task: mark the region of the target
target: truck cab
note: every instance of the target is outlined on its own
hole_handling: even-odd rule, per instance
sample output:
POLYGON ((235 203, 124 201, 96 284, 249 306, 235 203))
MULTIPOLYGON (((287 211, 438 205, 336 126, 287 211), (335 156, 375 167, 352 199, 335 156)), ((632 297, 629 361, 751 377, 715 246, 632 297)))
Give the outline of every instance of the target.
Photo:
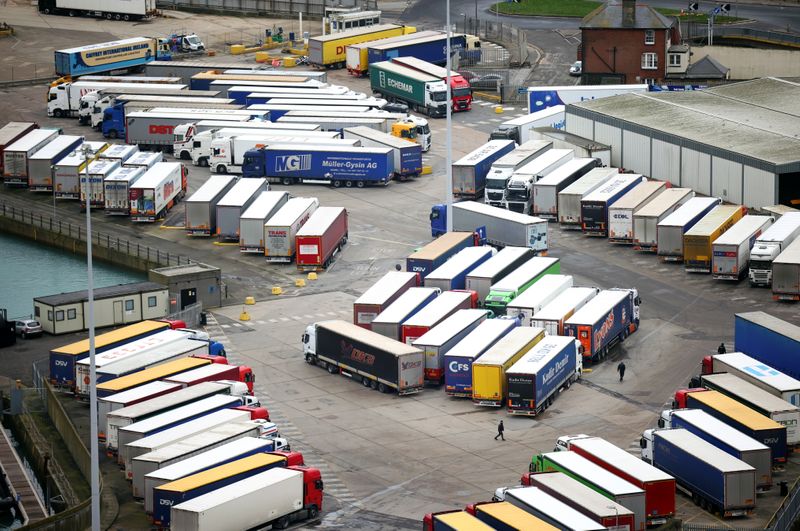
POLYGON ((429 215, 432 237, 437 237, 447 232, 447 212, 446 205, 442 204, 433 205, 429 215))
POLYGON ((47 105, 47 115, 50 117, 54 117, 59 118, 69 114, 70 109, 69 94, 69 88, 71 85, 68 81, 51 87, 48 90, 47 105))
POLYGON ((532 188, 535 180, 530 176, 521 174, 515 175, 512 174, 508 180, 505 192, 505 201, 508 209, 512 211, 527 214, 531 212, 532 194, 532 188))
POLYGON ((513 172, 513 168, 492 168, 486 176, 485 195, 485 203, 496 207, 505 208, 506 195, 505 192, 513 172))
POLYGON ((301 338, 303 345, 303 352, 308 362, 309 357, 316 357, 316 352, 315 348, 316 342, 316 326, 312 324, 307 326, 305 331, 301 338))
POLYGON ((318 469, 305 466, 289 466, 290 469, 302 472, 304 489, 303 494, 303 508, 307 513, 307 518, 312 519, 318 516, 323 507, 324 485, 321 475, 321 473, 318 469))
POLYGON ((701 387, 699 388, 688 388, 680 389, 675 392, 673 403, 673 409, 684 409, 687 407, 686 403, 688 394, 696 392, 703 392, 708 390, 701 387))
POLYGON ((562 436, 557 439, 554 451, 569 451, 571 441, 581 439, 591 438, 592 436, 585 434, 579 434, 577 435, 570 435, 562 436))
POLYGON ((184 160, 192 159, 193 165, 204 166, 208 163, 213 135, 212 131, 205 131, 198 133, 193 123, 188 123, 175 126, 173 130, 173 153, 176 158, 184 160))
POLYGON ((642 460, 649 464, 653 464, 653 434, 657 429, 646 429, 643 433, 640 439, 641 457, 642 460))
POLYGON ((756 242, 750 253, 749 270, 749 281, 751 285, 764 286, 768 286, 772 284, 772 264, 774 260, 781 253, 781 245, 777 242, 756 242))
POLYGON ((502 124, 492 131, 489 137, 489 140, 512 140, 518 144, 520 144, 519 132, 519 128, 517 126, 502 124))
POLYGON ((95 92, 91 92, 82 96, 80 99, 80 103, 78 113, 79 122, 82 126, 90 123, 94 110, 94 108, 98 101, 105 98, 100 91, 95 92))
MULTIPOLYGON (((106 109, 110 107, 114 100, 114 96, 103 96, 105 97, 95 99, 90 110, 89 122, 92 128, 96 130, 101 130, 104 118, 104 113, 106 109)), ((83 97, 85 98, 92 95, 96 95, 98 93, 92 93, 83 97)))

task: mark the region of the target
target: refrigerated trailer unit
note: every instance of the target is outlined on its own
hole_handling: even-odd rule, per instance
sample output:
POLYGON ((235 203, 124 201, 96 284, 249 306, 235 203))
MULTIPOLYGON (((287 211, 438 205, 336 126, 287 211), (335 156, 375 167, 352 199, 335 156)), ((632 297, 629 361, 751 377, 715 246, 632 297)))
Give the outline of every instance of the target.
POLYGON ((472 364, 472 398, 474 403, 481 406, 500 407, 504 405, 507 395, 507 380, 506 371, 511 367, 545 337, 544 329, 521 326, 512 330, 491 347, 476 360, 472 364))
POLYGON ((130 167, 124 166, 117 169, 104 179, 104 212, 109 215, 129 215, 130 211, 130 203, 129 198, 131 185, 144 175, 146 168, 140 167, 130 167))
POLYGON ((59 129, 34 129, 4 148, 3 153, 3 172, 4 184, 8 186, 28 186, 28 159, 53 141, 59 134, 59 129))
POLYGON ((409 289, 383 311, 372 320, 371 327, 372 331, 397 341, 402 341, 402 325, 410 318, 439 296, 442 291, 437 288, 415 287, 409 289))
POLYGON ((264 225, 264 254, 268 262, 285 262, 289 263, 293 260, 296 250, 296 235, 318 208, 320 203, 317 198, 294 197, 288 200, 264 225))
POLYGON ((721 203, 720 198, 706 197, 693 197, 687 201, 657 224, 656 231, 656 250, 660 259, 669 262, 682 262, 684 258, 684 234, 689 230, 702 218, 721 203))
POLYGON ((425 356, 425 381, 440 386, 444 377, 444 355, 464 338, 468 334, 489 317, 488 311, 475 309, 465 309, 457 311, 439 323, 412 342, 412 345, 423 351, 425 356))
POLYGON ((132 155, 130 158, 123 162, 123 167, 140 167, 145 169, 145 170, 150 168, 157 163, 163 161, 163 154, 160 152, 141 152, 141 151, 132 155))
POLYGON ((661 193, 649 203, 634 213, 632 222, 633 232, 632 242, 634 250, 655 252, 657 248, 657 230, 658 224, 688 201, 694 197, 694 192, 688 188, 669 188, 661 193))
MULTIPOLYGON (((142 150, 152 146, 157 150, 171 151, 174 145, 175 140, 173 132, 176 127, 183 124, 204 120, 227 121, 232 127, 237 122, 245 122, 249 120, 248 116, 219 112, 215 114, 191 112, 185 112, 179 109, 173 109, 177 112, 136 111, 125 115, 125 139, 127 144, 137 144, 142 150)), ((108 127, 104 120, 103 127, 103 133, 106 138, 113 138, 118 137, 121 131, 108 127)))
POLYGON ((404 322, 401 327, 401 341, 407 344, 413 344, 419 338, 456 312, 463 309, 472 309, 473 295, 465 291, 445 291, 419 311, 404 322))
POLYGON ((533 250, 529 248, 508 246, 504 248, 467 274, 465 288, 477 293, 478 305, 482 306, 485 299, 489 294, 491 286, 533 257, 533 250))
POLYGON ((353 302, 353 323, 371 331, 371 323, 374 319, 378 315, 408 289, 419 285, 419 276, 414 272, 392 271, 387 273, 353 302))
POLYGON ((99 159, 110 159, 119 160, 120 164, 124 164, 126 160, 127 160, 140 151, 137 146, 122 144, 114 144, 99 154, 99 159))
POLYGON ((480 358, 488 349, 518 325, 518 321, 514 319, 490 319, 482 322, 468 333, 465 337, 444 354, 444 364, 443 378, 445 385, 445 391, 448 396, 472 398, 472 365, 475 360, 480 358))
POLYGON ((558 192, 557 209, 559 222, 564 229, 581 230, 581 202, 584 197, 604 184, 612 179, 614 176, 619 174, 619 168, 595 168, 591 170, 570 185, 558 192))
POLYGON ((252 178, 248 179, 239 179, 216 204, 216 236, 223 241, 238 241, 240 233, 240 216, 262 192, 269 190, 269 185, 265 178, 252 178))
POLYGON ((15 141, 24 136, 34 129, 38 128, 37 124, 33 122, 9 122, 0 128, 0 176, 4 175, 4 159, 3 152, 7 146, 12 145, 15 141))
POLYGON ((639 184, 611 205, 608 209, 608 236, 610 242, 631 245, 634 239, 634 217, 636 213, 655 199, 666 189, 667 182, 647 181, 639 184))
POLYGON ((88 187, 89 199, 92 207, 102 207, 106 204, 104 195, 105 189, 104 180, 122 167, 120 161, 112 159, 99 159, 90 162, 87 169, 81 173, 79 178, 80 186, 80 204, 82 209, 85 208, 87 200, 86 194, 88 187))
POLYGON ((53 174, 54 166, 63 159, 73 153, 84 142, 84 138, 80 136, 66 135, 61 135, 56 137, 50 142, 35 153, 28 157, 28 177, 27 184, 30 191, 40 191, 53 192, 53 174))
POLYGON ((604 237, 608 236, 609 222, 609 209, 620 199, 647 179, 638 174, 619 174, 592 192, 583 197, 581 201, 581 224, 584 235, 604 237))
POLYGON ((548 335, 564 335, 564 324, 574 313, 580 309, 590 300, 600 292, 599 288, 589 287, 570 287, 563 291, 540 310, 529 320, 530 326, 538 327, 544 329, 548 335))
POLYGON ((800 407, 800 382, 788 373, 783 372, 749 355, 739 352, 733 352, 720 355, 707 356, 703 360, 702 374, 709 374, 723 372, 733 374, 796 406, 800 407))
POLYGON ((153 222, 164 214, 178 201, 185 195, 187 188, 187 181, 188 173, 182 163, 170 162, 157 163, 130 187, 130 211, 132 222, 153 222))
POLYGON ((466 286, 466 276, 473 270, 492 257, 495 251, 492 247, 486 246, 470 247, 463 249, 457 253, 449 260, 428 274, 424 281, 425 287, 431 287, 438 288, 442 291, 453 290, 463 290, 466 286))
POLYGON ((106 419, 108 414, 115 410, 134 405, 172 392, 181 389, 180 384, 166 381, 155 381, 124 391, 105 396, 98 396, 98 421, 99 431, 98 435, 100 440, 104 441, 106 437, 107 427, 106 419))
MULTIPOLYGON (((465 201, 452 204, 453 230, 461 231, 474 232, 481 228, 485 228, 485 238, 487 243, 499 247, 510 245, 521 247, 528 247, 538 254, 545 254, 548 249, 548 229, 547 222, 543 219, 471 201, 465 201)), ((443 214, 432 218, 432 224, 436 226, 438 221, 444 221, 446 210, 443 205, 435 205, 434 210, 443 214)), ((441 234, 445 228, 440 227, 434 232, 441 234)))
POLYGON ((289 193, 285 191, 271 191, 263 191, 240 216, 240 236, 239 240, 240 252, 245 253, 256 253, 263 254, 265 250, 265 223, 286 204, 289 199, 289 193))
POLYGON ((598 160, 593 158, 572 158, 540 179, 533 183, 532 202, 532 214, 549 220, 558 220, 558 197, 559 193, 598 166, 598 160))
POLYGON ((349 232, 348 213, 344 207, 323 207, 318 208, 298 231, 296 235, 296 263, 299 271, 315 271, 327 269, 336 254, 340 251, 347 241, 349 232))
POLYGON ((191 236, 210 236, 216 233, 217 225, 217 205, 236 183, 238 179, 231 175, 211 175, 200 188, 185 201, 185 229, 187 234, 191 236))
POLYGON ((744 217, 747 211, 746 207, 734 205, 720 205, 711 211, 683 235, 684 259, 686 272, 712 273, 713 257, 713 242, 719 238, 744 217))
POLYGON ((772 224, 774 218, 767 216, 745 215, 731 228, 712 242, 712 277, 718 279, 739 280, 747 275, 749 268, 750 252, 759 236, 772 224))

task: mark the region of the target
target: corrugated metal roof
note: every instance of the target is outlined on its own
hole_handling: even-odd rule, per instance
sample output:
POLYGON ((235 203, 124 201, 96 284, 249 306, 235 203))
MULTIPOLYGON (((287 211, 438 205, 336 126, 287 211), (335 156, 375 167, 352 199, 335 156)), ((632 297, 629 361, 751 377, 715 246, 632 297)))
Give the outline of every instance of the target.
MULTIPOLYGON (((98 288, 95 288, 94 293, 95 300, 100 300, 113 297, 138 294, 139 293, 166 290, 166 286, 153 282, 138 282, 98 288)), ((71 292, 48 296, 34 298, 34 301, 49 306, 56 306, 66 304, 71 304, 83 302, 88 300, 88 294, 87 289, 71 292)))

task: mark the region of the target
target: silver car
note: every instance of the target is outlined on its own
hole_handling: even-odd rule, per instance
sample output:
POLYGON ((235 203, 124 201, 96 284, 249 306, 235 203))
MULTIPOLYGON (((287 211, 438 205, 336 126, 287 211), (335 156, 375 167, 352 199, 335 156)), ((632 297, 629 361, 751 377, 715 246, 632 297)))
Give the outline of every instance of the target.
POLYGON ((25 339, 32 337, 42 336, 43 331, 42 326, 37 320, 29 319, 15 321, 15 333, 25 339))

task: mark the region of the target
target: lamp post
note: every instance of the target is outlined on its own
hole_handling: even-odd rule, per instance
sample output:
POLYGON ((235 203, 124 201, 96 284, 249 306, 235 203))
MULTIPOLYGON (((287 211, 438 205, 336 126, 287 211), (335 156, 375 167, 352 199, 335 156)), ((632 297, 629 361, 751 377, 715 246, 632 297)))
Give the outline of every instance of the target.
POLYGON ((446 0, 446 26, 447 30, 446 41, 446 197, 446 229, 449 233, 453 227, 452 214, 453 193, 452 186, 452 118, 450 81, 451 77, 451 42, 452 30, 450 18, 450 0, 446 0))
POLYGON ((459 16, 463 16, 464 18, 464 32, 465 34, 468 33, 467 28, 467 17, 466 13, 460 13, 459 16))

